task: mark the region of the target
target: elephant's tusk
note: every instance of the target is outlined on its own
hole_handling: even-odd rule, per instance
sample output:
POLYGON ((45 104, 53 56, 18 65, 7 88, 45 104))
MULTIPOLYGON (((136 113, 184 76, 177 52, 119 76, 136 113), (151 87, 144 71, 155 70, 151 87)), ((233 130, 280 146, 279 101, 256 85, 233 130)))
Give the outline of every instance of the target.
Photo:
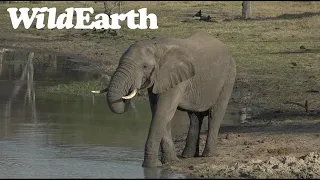
POLYGON ((98 91, 90 91, 95 94, 99 94, 104 93, 108 91, 108 88, 105 88, 105 89, 98 91))
POLYGON ((133 98, 136 94, 137 93, 137 89, 133 89, 135 90, 130 94, 121 98, 125 99, 129 99, 133 98))
POLYGON ((91 92, 96 94, 100 94, 100 91, 91 91, 91 92))

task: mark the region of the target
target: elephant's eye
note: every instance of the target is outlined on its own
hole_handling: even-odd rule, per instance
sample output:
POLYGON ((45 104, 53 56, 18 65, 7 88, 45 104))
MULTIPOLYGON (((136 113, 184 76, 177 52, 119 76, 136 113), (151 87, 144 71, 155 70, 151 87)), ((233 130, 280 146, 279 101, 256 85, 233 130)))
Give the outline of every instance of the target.
POLYGON ((147 65, 143 65, 143 68, 146 69, 147 69, 148 66, 147 65))

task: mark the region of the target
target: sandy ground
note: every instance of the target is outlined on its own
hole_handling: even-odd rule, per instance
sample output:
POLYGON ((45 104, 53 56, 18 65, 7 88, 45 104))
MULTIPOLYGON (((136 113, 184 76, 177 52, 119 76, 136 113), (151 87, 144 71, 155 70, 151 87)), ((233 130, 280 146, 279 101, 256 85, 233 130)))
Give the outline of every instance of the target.
MULTIPOLYGON (((220 129, 220 133, 218 147, 218 154, 216 157, 204 158, 200 157, 196 158, 180 159, 180 161, 166 166, 174 171, 182 172, 200 178, 320 178, 320 157, 318 152, 320 145, 319 136, 320 120, 313 120, 299 120, 271 122, 249 123, 238 126, 225 126, 220 129)), ((185 143, 185 135, 176 135, 175 139, 176 147, 179 155, 181 154, 185 143)), ((206 136, 203 132, 200 151, 203 150, 206 136)))

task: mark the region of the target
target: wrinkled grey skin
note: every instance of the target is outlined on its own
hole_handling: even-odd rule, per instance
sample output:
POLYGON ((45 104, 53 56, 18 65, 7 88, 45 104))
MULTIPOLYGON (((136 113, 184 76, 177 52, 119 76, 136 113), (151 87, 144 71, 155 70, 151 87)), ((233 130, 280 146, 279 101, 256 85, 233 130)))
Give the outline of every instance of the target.
POLYGON ((236 67, 232 57, 228 49, 223 43, 207 33, 203 32, 198 32, 185 39, 157 38, 150 40, 139 41, 130 46, 120 59, 119 64, 109 84, 107 95, 107 101, 110 108, 114 113, 123 113, 127 110, 130 100, 125 100, 121 97, 128 95, 135 89, 139 89, 148 88, 148 93, 152 114, 152 118, 147 139, 145 146, 145 151, 143 167, 155 167, 160 166, 164 163, 178 160, 172 139, 170 122, 174 115, 176 110, 186 111, 189 115, 190 119, 190 125, 185 149, 181 157, 188 157, 199 156, 199 138, 202 121, 205 116, 208 116, 208 131, 206 144, 202 156, 207 157, 215 155, 216 151, 217 140, 220 124, 224 116, 232 91, 236 75, 236 67), (160 161, 158 157, 160 146, 163 153, 160 161))

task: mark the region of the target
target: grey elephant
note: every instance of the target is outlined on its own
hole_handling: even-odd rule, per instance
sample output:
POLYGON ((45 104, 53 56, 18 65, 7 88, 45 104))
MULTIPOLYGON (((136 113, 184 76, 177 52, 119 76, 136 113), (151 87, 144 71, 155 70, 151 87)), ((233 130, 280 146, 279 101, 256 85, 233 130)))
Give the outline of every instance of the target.
POLYGON ((91 92, 98 93, 107 91, 107 99, 108 105, 112 112, 117 113, 124 113, 128 108, 130 99, 134 97, 139 89, 147 88, 152 115, 152 118, 146 143, 145 148, 143 167, 155 167, 160 166, 164 163, 178 160, 172 139, 170 122, 176 111, 186 111, 190 118, 190 124, 185 147, 183 152, 182 157, 191 157, 199 155, 199 140, 201 124, 204 117, 208 115, 208 128, 206 144, 202 156, 207 157, 216 155, 217 139, 220 125, 225 113, 234 85, 236 74, 236 67, 233 59, 227 46, 207 32, 198 32, 185 39, 163 38, 156 38, 149 40, 139 41, 131 45, 121 57, 117 68, 111 79, 108 89, 91 92), (163 150, 161 161, 158 159, 159 147, 163 150))

